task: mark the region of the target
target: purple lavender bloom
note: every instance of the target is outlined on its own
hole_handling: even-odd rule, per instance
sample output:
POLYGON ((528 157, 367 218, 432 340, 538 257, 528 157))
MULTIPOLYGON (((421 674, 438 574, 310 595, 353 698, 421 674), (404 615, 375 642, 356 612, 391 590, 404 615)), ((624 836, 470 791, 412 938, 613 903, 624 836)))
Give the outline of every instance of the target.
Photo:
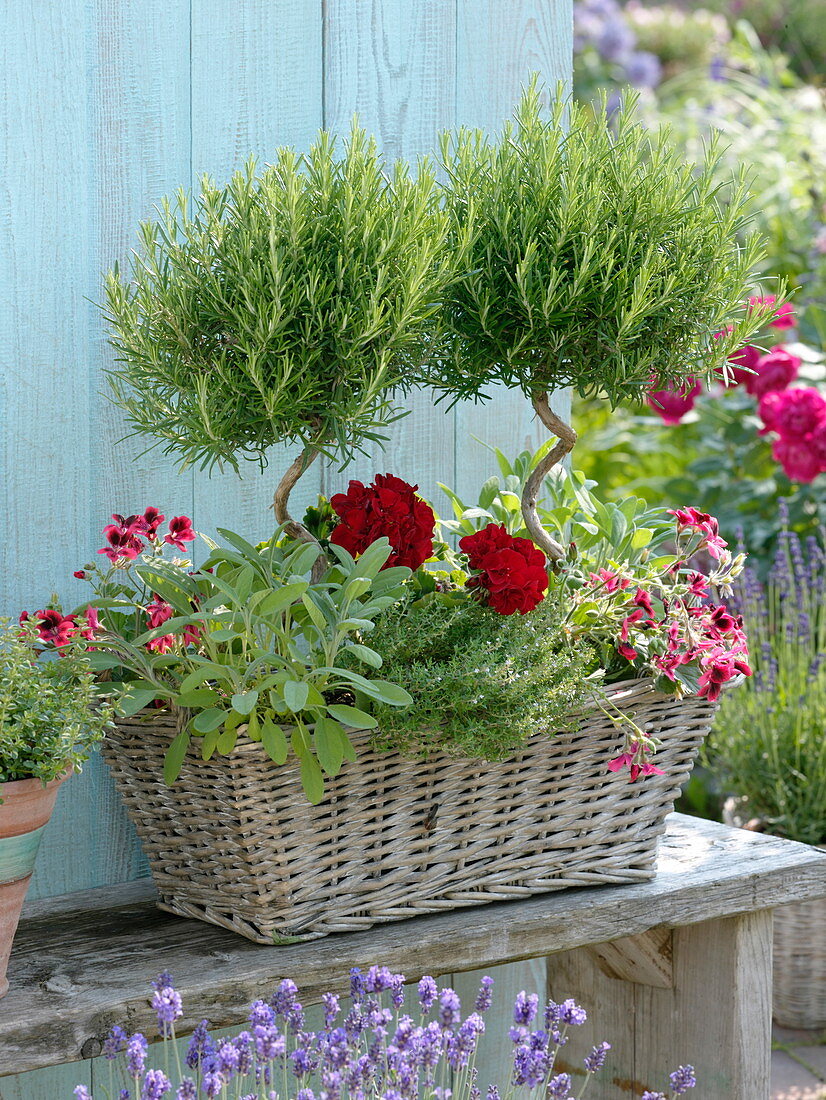
POLYGON ((559 1006, 560 1012, 559 1018, 561 1022, 575 1026, 579 1026, 585 1023, 587 1019, 587 1015, 584 1009, 577 1005, 573 999, 567 999, 559 1006))
POLYGON ((514 1072, 513 1077, 514 1084, 534 1088, 543 1080, 548 1069, 548 1057, 543 1051, 534 1051, 527 1043, 517 1046, 514 1053, 513 1068, 514 1072))
POLYGON ((229 1081, 239 1069, 239 1052, 235 1042, 229 1039, 224 1039, 219 1041, 216 1053, 216 1067, 229 1081))
POLYGON ((165 1073, 159 1070, 151 1069, 147 1071, 143 1084, 141 1095, 141 1100, 163 1100, 161 1098, 171 1091, 172 1086, 165 1073))
POLYGON ((490 1085, 487 1090, 486 1100, 501 1100, 500 1095, 498 1088, 494 1085, 490 1085))
POLYGON ((529 1025, 536 1017, 538 1009, 539 1000, 538 995, 534 993, 528 994, 523 990, 518 993, 516 999, 513 1012, 513 1018, 516 1025, 529 1025))
POLYGON ((555 1100, 567 1100, 570 1096, 570 1090, 572 1086, 572 1080, 570 1075, 566 1073, 562 1073, 553 1077, 548 1083, 546 1096, 555 1100))
POLYGON ((92 1100, 92 1096, 84 1085, 80 1084, 73 1089, 73 1095, 79 1100, 92 1100))
POLYGON ((330 1028, 332 1027, 340 1011, 340 1004, 338 996, 332 993, 326 993, 322 996, 325 1012, 325 1027, 330 1028))
POLYGON ((261 1060, 268 1061, 283 1055, 286 1049, 286 1042, 284 1037, 276 1027, 271 1025, 257 1025, 252 1029, 258 1056, 261 1060))
POLYGON ((139 1033, 135 1033, 128 1041, 126 1049, 127 1057, 127 1072, 130 1077, 140 1077, 144 1070, 146 1055, 148 1047, 148 1043, 145 1037, 139 1033))
POLYGON ((667 1100, 667 1097, 662 1092, 658 1092, 646 1091, 642 1096, 641 1100, 667 1100))
POLYGON ((315 1095, 312 1089, 308 1088, 302 1088, 297 1092, 296 1100, 315 1100, 315 1095))
POLYGON ((509 1038, 514 1043, 520 1043, 526 1040, 529 1034, 529 1029, 522 1025, 514 1025, 509 1030, 509 1038))
POLYGON ((446 987, 441 992, 439 996, 439 1002, 440 1006, 439 1017, 444 1027, 454 1027, 460 1022, 461 1016, 461 1003, 459 997, 452 988, 446 987))
POLYGON ((428 1012, 433 1005, 437 997, 438 992, 435 980, 430 975, 424 975, 418 984, 418 991, 419 1001, 423 1012, 428 1012))
POLYGON ((709 68, 709 75, 712 81, 721 82, 725 79, 726 74, 725 59, 720 56, 715 56, 711 61, 709 68))
POLYGON ((205 1054, 211 1053, 214 1048, 208 1032, 208 1021, 204 1018, 196 1027, 192 1034, 185 1058, 187 1066, 191 1069, 198 1069, 205 1054))
POLYGON ((238 1056, 237 1071, 239 1075, 249 1074, 253 1068, 252 1063, 252 1037, 248 1031, 241 1031, 234 1039, 234 1043, 238 1056))
POLYGON ((364 983, 362 973, 359 967, 353 967, 350 972, 350 992, 351 998, 354 1002, 358 1002, 362 997, 364 990, 364 983))
POLYGON ((669 1081, 675 1095, 681 1095, 696 1086, 696 1079, 694 1073, 694 1067, 690 1065, 677 1067, 679 1068, 670 1074, 669 1081))
POLYGON ((589 1055, 584 1060, 585 1069, 590 1073, 594 1073, 600 1070, 604 1065, 607 1053, 611 1049, 611 1045, 606 1042, 602 1043, 594 1047, 589 1055))
POLYGON ((490 1008, 492 1001, 492 988, 495 980, 489 976, 485 976, 481 979, 480 988, 474 1006, 476 1011, 480 1013, 484 1013, 490 1008))
POLYGON ((175 1100, 197 1100, 197 1087, 194 1081, 190 1078, 183 1078, 175 1094, 175 1100))
POLYGON ((104 1041, 102 1048, 102 1053, 105 1058, 110 1061, 115 1060, 119 1054, 126 1049, 127 1039, 127 1034, 123 1028, 114 1025, 104 1041))
POLYGON ((152 988, 156 990, 172 987, 174 984, 172 976, 170 972, 164 969, 151 984, 152 988))
POLYGON ((118 1096, 118 1100, 130 1100, 130 1091, 125 1088, 119 1091, 118 1096))
POLYGON ((298 1078, 305 1076, 312 1072, 313 1068, 313 1060, 308 1050, 303 1047, 299 1047, 290 1054, 289 1058, 293 1074, 298 1078))
POLYGON ((157 986, 151 1000, 151 1005, 157 1016, 159 1029, 163 1035, 167 1035, 167 1030, 175 1021, 183 1015, 182 1002, 181 996, 170 986, 157 986))
POLYGON ((601 57, 607 62, 623 62, 633 49, 636 43, 636 36, 621 16, 605 20, 596 39, 595 45, 601 57))
POLYGON ((463 1021, 455 1035, 448 1043, 448 1061, 453 1069, 463 1068, 468 1065, 471 1055, 475 1052, 479 1037, 485 1030, 485 1023, 480 1015, 472 1013, 463 1021))
POLYGON ((248 1021, 254 1026, 270 1026, 274 1024, 275 1020, 275 1013, 272 1007, 264 1001, 259 999, 252 1004, 248 1017, 248 1021))
POLYGON ((624 62, 625 75, 628 82, 638 88, 656 88, 662 80, 662 66, 658 56, 648 51, 633 51, 624 62))
POLYGON ((220 1095, 226 1080, 220 1072, 209 1072, 204 1075, 201 1086, 202 1090, 207 1097, 214 1098, 220 1095))

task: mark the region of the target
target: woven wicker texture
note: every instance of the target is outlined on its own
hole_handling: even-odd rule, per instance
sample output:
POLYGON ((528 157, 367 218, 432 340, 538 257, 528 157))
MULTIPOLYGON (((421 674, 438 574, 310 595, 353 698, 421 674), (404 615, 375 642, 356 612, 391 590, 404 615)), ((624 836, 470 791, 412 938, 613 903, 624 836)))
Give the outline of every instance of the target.
POLYGON ((109 737, 103 750, 143 843, 164 910, 218 924, 263 944, 281 936, 316 937, 427 913, 521 897, 573 886, 640 881, 652 877, 658 836, 713 717, 714 706, 695 697, 680 701, 654 691, 648 681, 629 681, 610 689, 613 700, 663 743, 656 762, 666 772, 629 785, 627 772, 609 773, 605 764, 622 750, 623 734, 597 709, 582 711, 577 729, 551 737, 535 736, 517 756, 498 764, 437 755, 424 762, 370 750, 368 734, 354 734, 358 764, 346 764, 319 806, 307 804, 295 765, 273 766, 258 743, 240 739, 233 755, 203 762, 192 746, 178 781, 169 789, 162 779, 163 754, 176 730, 173 717, 125 719, 109 737))
POLYGON ((774 915, 773 966, 773 1017, 780 1026, 813 1030, 826 1028, 826 900, 817 900, 798 902, 777 908, 774 915))

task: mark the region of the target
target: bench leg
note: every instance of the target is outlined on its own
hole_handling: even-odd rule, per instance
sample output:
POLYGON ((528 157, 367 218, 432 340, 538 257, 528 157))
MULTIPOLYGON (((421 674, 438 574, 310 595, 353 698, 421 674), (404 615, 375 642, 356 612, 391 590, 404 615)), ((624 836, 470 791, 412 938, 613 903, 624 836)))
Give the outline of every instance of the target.
POLYGON ((670 989, 606 976, 600 968, 600 960, 587 949, 561 953, 548 958, 549 994, 557 1000, 572 995, 590 1013, 587 1025, 573 1030, 571 1042, 563 1051, 566 1071, 580 1074, 585 1045, 605 1039, 613 1044, 604 1069, 590 1084, 587 1100, 615 1100, 619 1097, 639 1098, 646 1089, 667 1091, 667 1074, 681 1064, 694 1064, 698 1081, 696 1095, 717 1100, 770 1100, 772 911, 762 911, 673 930, 673 985, 670 989))

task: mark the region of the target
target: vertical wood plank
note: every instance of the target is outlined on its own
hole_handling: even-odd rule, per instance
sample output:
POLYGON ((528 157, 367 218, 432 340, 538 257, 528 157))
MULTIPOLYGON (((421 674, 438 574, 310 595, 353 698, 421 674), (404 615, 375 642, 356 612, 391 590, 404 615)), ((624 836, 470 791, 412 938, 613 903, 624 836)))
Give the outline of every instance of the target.
MULTIPOLYGON (((346 133, 355 113, 363 126, 377 137, 381 148, 390 161, 399 156, 414 162, 418 155, 434 151, 437 133, 453 124, 455 113, 455 54, 456 24, 454 3, 434 3, 430 0, 327 0, 325 19, 325 126, 338 134, 346 133)), ((376 473, 391 472, 417 485, 423 497, 436 501, 438 481, 451 484, 455 478, 454 428, 456 417, 443 406, 434 407, 430 391, 412 393, 404 404, 412 412, 391 428, 386 448, 372 447, 343 471, 328 463, 324 466, 322 487, 326 495, 344 489, 350 478, 370 481, 376 473)))
MULTIPOLYGON (((509 0, 505 6, 501 0, 457 0, 456 125, 479 127, 494 136, 511 114, 530 75, 536 71, 551 89, 560 81, 570 87, 572 58, 572 0, 509 0)), ((456 489, 461 497, 475 503, 475 493, 486 477, 498 472, 494 459, 473 437, 502 450, 511 458, 524 449, 535 450, 548 436, 535 417, 528 401, 519 392, 496 388, 488 402, 478 405, 463 403, 456 408, 456 489)), ((551 398, 554 409, 563 419, 570 414, 570 396, 562 391, 551 398)))
MULTIPOLYGON (((252 153, 261 165, 272 161, 276 148, 287 145, 305 151, 322 125, 322 0, 293 0, 273 5, 272 0, 243 0, 229 5, 218 0, 192 0, 192 152, 193 186, 205 171, 221 182, 230 176, 252 153)), ((268 538, 275 524, 271 504, 275 486, 295 455, 282 446, 270 451, 268 468, 262 473, 254 463, 245 463, 240 477, 231 472, 195 473, 195 513, 197 529, 212 535, 216 526, 230 527, 255 541, 268 538)), ((320 463, 309 470, 300 481, 291 500, 292 513, 300 517, 307 505, 315 502, 320 480, 320 463)))
MULTIPOLYGON (((116 261, 125 262, 136 241, 137 222, 151 215, 161 197, 189 179, 189 0, 98 0, 77 13, 76 31, 85 37, 85 69, 80 83, 89 105, 78 114, 82 131, 70 156, 81 162, 87 183, 82 281, 92 302, 100 302, 102 273, 116 261)), ((192 474, 180 475, 158 450, 142 455, 149 441, 142 439, 123 440, 126 430, 122 416, 107 399, 103 369, 113 361, 99 309, 90 302, 78 301, 73 315, 86 334, 82 387, 89 433, 88 460, 82 492, 87 518, 80 529, 83 546, 71 557, 66 553, 52 580, 52 587, 95 554, 102 527, 113 511, 128 514, 155 504, 169 515, 193 512, 192 474)), ((147 872, 140 848, 103 761, 97 753, 82 772, 63 788, 38 859, 30 896, 50 895, 131 878, 147 872)), ((87 596, 86 590, 72 593, 77 599, 87 596)), ((56 9, 61 5, 51 1, 45 8, 56 9)))
POLYGON ((68 1064, 0 1078, 0 1100, 72 1100, 74 1088, 81 1083, 91 1090, 93 1085, 91 1063, 87 1061, 68 1064))

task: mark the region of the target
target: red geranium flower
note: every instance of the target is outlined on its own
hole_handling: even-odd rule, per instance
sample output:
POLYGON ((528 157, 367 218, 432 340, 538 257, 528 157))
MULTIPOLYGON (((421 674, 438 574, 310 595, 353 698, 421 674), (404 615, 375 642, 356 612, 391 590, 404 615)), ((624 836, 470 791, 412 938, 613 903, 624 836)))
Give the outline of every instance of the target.
POLYGON ((34 620, 40 639, 51 643, 58 647, 65 645, 77 634, 77 626, 73 618, 53 609, 40 609, 35 612, 31 619, 27 612, 21 613, 19 620, 21 624, 34 620))
POLYGON ((134 560, 144 549, 144 542, 137 536, 142 530, 140 517, 130 516, 125 518, 118 514, 113 514, 112 518, 115 522, 103 528, 103 533, 110 545, 99 550, 98 554, 104 554, 114 563, 121 559, 134 560))
POLYGON ((468 555, 470 569, 480 571, 467 581, 467 587, 486 589, 488 606, 501 614, 526 613, 541 603, 548 586, 548 579, 544 555, 529 539, 510 536, 504 526, 488 524, 485 528, 461 539, 459 543, 460 549, 468 555))
POLYGON ((418 486, 409 484, 393 475, 377 475, 372 485, 366 486, 358 480, 350 480, 347 493, 334 495, 329 502, 341 521, 331 533, 330 542, 342 547, 355 557, 363 553, 378 538, 387 537, 393 550, 384 567, 406 566, 413 570, 418 568, 433 554, 433 537, 436 520, 431 507, 417 495, 418 486))
POLYGON ((154 539, 157 534, 158 529, 165 519, 165 516, 159 512, 159 510, 153 507, 149 507, 145 511, 143 515, 140 519, 143 531, 150 539, 154 539))
POLYGON ((186 549, 185 543, 194 541, 196 535, 191 525, 191 520, 185 516, 178 516, 172 518, 169 524, 169 531, 163 541, 168 544, 173 545, 182 551, 186 549))

